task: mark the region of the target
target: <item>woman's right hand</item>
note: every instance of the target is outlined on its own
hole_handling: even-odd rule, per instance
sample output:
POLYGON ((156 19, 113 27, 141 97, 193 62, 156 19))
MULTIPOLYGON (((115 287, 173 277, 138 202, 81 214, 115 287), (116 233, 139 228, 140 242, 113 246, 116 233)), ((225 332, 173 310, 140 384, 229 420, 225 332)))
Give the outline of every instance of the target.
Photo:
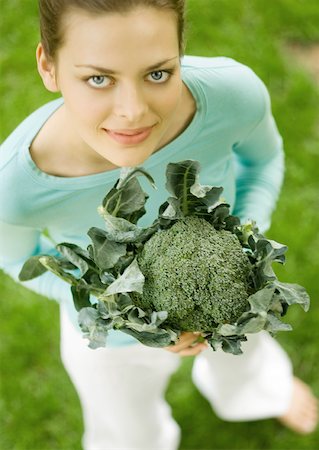
POLYGON ((166 350, 177 354, 181 356, 194 356, 199 354, 204 350, 208 348, 208 345, 206 341, 202 342, 198 342, 199 336, 200 338, 201 333, 187 332, 182 332, 177 343, 163 348, 166 350))

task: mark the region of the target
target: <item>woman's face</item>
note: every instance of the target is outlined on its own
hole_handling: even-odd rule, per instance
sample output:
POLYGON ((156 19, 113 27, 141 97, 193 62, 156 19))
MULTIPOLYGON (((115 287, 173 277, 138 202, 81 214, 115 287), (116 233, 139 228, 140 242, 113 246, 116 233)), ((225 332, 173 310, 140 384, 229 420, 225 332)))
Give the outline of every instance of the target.
POLYGON ((180 72, 179 47, 176 18, 173 12, 151 8, 138 8, 126 14, 106 14, 96 17, 81 11, 73 11, 67 15, 64 25, 64 43, 58 51, 52 68, 56 82, 56 88, 63 94, 68 126, 73 127, 70 131, 78 137, 83 149, 92 154, 92 158, 103 158, 116 166, 122 167, 139 165, 161 146, 172 130, 181 104, 183 85, 180 72))

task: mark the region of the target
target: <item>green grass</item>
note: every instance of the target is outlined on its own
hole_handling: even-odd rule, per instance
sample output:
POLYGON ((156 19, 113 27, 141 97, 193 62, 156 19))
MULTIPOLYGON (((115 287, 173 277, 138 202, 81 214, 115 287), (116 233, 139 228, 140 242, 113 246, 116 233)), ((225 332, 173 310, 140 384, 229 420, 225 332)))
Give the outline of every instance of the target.
MULTIPOLYGON (((287 42, 298 42, 304 45, 319 43, 319 9, 317 0, 279 0, 268 2, 260 0, 189 0, 188 53, 204 55, 223 55, 235 58, 251 66, 266 83, 272 96, 274 113, 285 142, 287 167, 285 182, 269 236, 290 246, 286 265, 277 269, 278 276, 284 281, 300 283, 306 287, 312 298, 312 309, 306 314, 296 306, 289 311, 287 320, 293 324, 294 332, 279 335, 278 339, 293 360, 296 374, 308 382, 319 396, 319 327, 318 284, 319 251, 319 183, 318 178, 319 156, 319 134, 318 91, 309 75, 284 49, 287 42)), ((82 430, 81 412, 77 397, 59 359, 59 329, 58 308, 55 303, 40 297, 15 284, 3 273, 0 277, 1 302, 0 306, 1 414, 0 449, 5 450, 79 450, 82 430)), ((274 420, 244 423, 227 423, 218 419, 190 381, 192 358, 187 358, 172 379, 167 394, 175 417, 183 429, 182 450, 231 450, 235 449, 300 450, 313 450, 318 447, 319 431, 308 437, 300 437, 283 428, 274 420)), ((38 38, 36 1, 32 0, 1 0, 1 40, 0 44, 1 70, 0 92, 2 108, 0 140, 4 139, 13 128, 29 113, 53 97, 44 89, 36 71, 34 53, 38 38)))

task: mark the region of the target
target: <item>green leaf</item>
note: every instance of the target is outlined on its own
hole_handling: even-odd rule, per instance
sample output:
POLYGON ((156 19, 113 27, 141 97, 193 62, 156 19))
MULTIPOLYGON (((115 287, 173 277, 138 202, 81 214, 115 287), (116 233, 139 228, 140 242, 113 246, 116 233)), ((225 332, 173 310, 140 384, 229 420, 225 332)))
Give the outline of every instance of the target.
POLYGON ((166 188, 179 203, 175 202, 174 208, 177 214, 180 215, 187 216, 191 214, 200 215, 205 215, 219 200, 220 195, 223 190, 222 188, 199 185, 198 176, 200 169, 199 161, 190 160, 186 160, 178 163, 170 163, 167 165, 166 176, 166 188), (177 211, 177 204, 180 211, 177 211))
POLYGON ((74 244, 68 243, 62 243, 57 245, 57 249, 67 260, 80 269, 82 276, 89 270, 89 265, 87 261, 90 259, 89 255, 87 251, 74 244))
POLYGON ((135 291, 136 292, 142 293, 143 289, 144 281, 144 276, 140 270, 136 259, 134 259, 132 263, 124 270, 123 274, 118 277, 106 290, 106 295, 111 295, 120 293, 131 292, 135 291))
MULTIPOLYGON (((116 264, 113 269, 113 273, 120 274, 122 274, 127 267, 132 263, 135 258, 135 256, 132 251, 132 253, 128 253, 124 256, 120 258, 116 264)), ((114 277, 114 279, 112 282, 116 279, 114 277)))
POLYGON ((160 348, 168 346, 172 343, 172 338, 169 332, 165 330, 161 329, 156 331, 156 333, 149 332, 145 331, 137 331, 129 327, 122 327, 121 331, 128 334, 136 339, 144 345, 151 347, 160 348))
POLYGON ((107 214, 116 217, 120 217, 134 223, 145 214, 145 210, 144 206, 148 196, 142 189, 136 177, 139 175, 144 175, 151 183, 154 187, 154 179, 142 168, 126 168, 122 169, 120 178, 115 185, 103 199, 102 205, 99 209, 100 212, 103 211, 107 214))
POLYGON ((247 334, 256 333, 260 331, 264 328, 267 318, 267 314, 263 311, 262 313, 256 313, 254 314, 250 312, 244 313, 241 317, 237 324, 227 324, 219 325, 217 329, 218 334, 224 337, 239 336, 247 334))
POLYGON ((102 215, 104 219, 105 223, 106 230, 104 232, 105 236, 111 241, 122 243, 132 243, 141 242, 147 240, 158 228, 158 223, 155 222, 153 225, 147 228, 141 228, 125 219, 116 217, 114 217, 103 210, 99 209, 99 211, 102 215))
POLYGON ((142 175, 146 177, 150 183, 153 188, 156 189, 156 186, 154 180, 150 174, 142 167, 131 167, 127 168, 123 167, 121 170, 120 176, 118 181, 116 184, 116 188, 119 189, 123 188, 133 177, 141 176, 142 175))
POLYGON ((241 346, 241 342, 248 339, 244 336, 226 336, 228 337, 218 335, 215 330, 213 333, 209 333, 206 337, 208 344, 216 351, 221 347, 224 352, 236 355, 242 354, 241 346))
POLYGON ((94 291, 98 292, 103 291, 107 288, 106 287, 112 282, 106 283, 103 282, 102 277, 104 280, 104 278, 94 271, 93 272, 90 268, 86 274, 80 279, 82 280, 88 285, 92 292, 94 291))
POLYGON ((165 219, 170 221, 174 221, 176 220, 184 217, 180 208, 180 200, 174 197, 169 197, 165 203, 161 205, 159 214, 161 219, 165 219))
POLYGON ((244 335, 246 334, 250 334, 259 332, 264 329, 267 320, 267 316, 266 312, 262 312, 255 315, 255 317, 251 317, 244 323, 240 325, 240 333, 238 333, 244 335))
POLYGON ((127 316, 127 319, 130 323, 139 324, 143 326, 145 323, 145 321, 143 320, 146 316, 146 314, 141 308, 135 307, 133 308, 131 308, 127 316))
POLYGON ((198 174, 200 169, 198 167, 198 172, 195 178, 195 179, 194 183, 190 186, 190 193, 194 195, 195 197, 200 198, 205 198, 207 202, 207 204, 213 205, 215 203, 219 201, 223 188, 219 187, 220 188, 209 186, 211 185, 201 185, 199 182, 199 176, 198 174))
POLYGON ((191 188, 197 180, 198 174, 200 170, 200 165, 198 161, 187 160, 177 163, 170 163, 167 165, 166 174, 167 181, 166 182, 166 188, 170 194, 179 199, 183 199, 183 203, 187 203, 187 196, 189 193, 191 188))
POLYGON ((273 240, 268 239, 268 241, 271 245, 272 249, 272 253, 271 251, 273 261, 274 261, 278 262, 282 264, 285 262, 285 253, 287 252, 288 248, 287 246, 277 242, 273 240))
POLYGON ((269 240, 263 237, 257 240, 256 247, 256 252, 257 266, 262 264, 265 266, 275 261, 277 262, 284 263, 285 259, 284 255, 287 250, 287 246, 280 244, 275 241, 269 240))
POLYGON ((103 230, 95 227, 91 227, 87 233, 91 239, 93 244, 92 251, 93 249, 93 257, 94 261, 100 270, 104 271, 111 268, 116 264, 120 257, 126 255, 126 245, 121 243, 115 242, 109 239, 109 234, 103 230))
POLYGON ((106 271, 103 271, 100 276, 100 278, 101 282, 105 285, 109 285, 115 281, 115 279, 113 275, 106 271))
POLYGON ((240 225, 240 219, 237 217, 232 215, 228 215, 224 220, 225 224, 225 230, 229 231, 237 235, 236 232, 237 227, 240 225))
MULTIPOLYGON (((266 285, 276 280, 277 278, 272 267, 272 262, 278 262, 282 264, 285 262, 285 253, 288 248, 284 245, 280 244, 275 241, 266 239, 263 235, 258 233, 258 229, 254 225, 247 239, 249 247, 253 252, 249 255, 253 265, 253 270, 252 277, 254 286, 256 290, 262 289, 266 285)), ((241 230, 245 233, 244 227, 239 227, 239 240, 242 241, 245 234, 241 234, 241 230)))
POLYGON ((90 292, 87 285, 84 280, 79 280, 79 281, 76 285, 72 285, 71 288, 72 295, 73 297, 74 305, 77 311, 79 311, 83 308, 92 306, 91 305, 89 298, 90 300, 90 292))
POLYGON ((18 276, 20 281, 25 281, 33 279, 41 275, 47 271, 47 268, 41 263, 40 258, 44 255, 37 255, 39 256, 34 256, 29 258, 24 264, 18 276))
POLYGON ((222 348, 224 352, 233 354, 234 355, 239 355, 243 353, 241 349, 241 340, 234 338, 236 339, 227 338, 223 338, 222 341, 222 348))
POLYGON ((218 326, 217 331, 219 335, 224 336, 230 336, 237 335, 238 333, 238 326, 235 324, 222 324, 218 326))
POLYGON ((236 220, 234 216, 230 216, 229 214, 230 212, 230 208, 228 204, 222 203, 218 205, 210 212, 209 217, 205 217, 206 220, 213 225, 215 229, 220 230, 226 228, 227 220, 236 220))
POLYGON ((310 298, 305 288, 297 284, 287 283, 283 283, 277 280, 276 279, 275 286, 278 291, 279 291, 281 299, 285 301, 289 305, 296 304, 300 304, 304 311, 308 311, 310 306, 310 298))
POLYGON ((264 287, 264 288, 249 296, 248 301, 250 303, 251 307, 251 312, 254 313, 261 313, 266 311, 267 312, 270 308, 275 289, 275 285, 271 284, 264 287))
POLYGON ((44 267, 49 270, 57 276, 72 285, 75 285, 78 281, 78 279, 69 273, 65 272, 61 266, 60 261, 56 258, 55 257, 46 255, 47 256, 42 256, 38 259, 44 267))
POLYGON ((274 313, 270 311, 267 316, 267 321, 265 329, 271 333, 275 333, 279 331, 291 331, 292 329, 291 325, 282 322, 274 313))
POLYGON ((221 348, 222 344, 220 337, 216 337, 215 334, 208 334, 206 337, 206 339, 208 343, 214 351, 216 351, 221 348))
POLYGON ((133 179, 119 191, 115 188, 106 196, 103 202, 102 206, 107 213, 115 217, 121 217, 130 220, 131 215, 137 211, 143 211, 145 214, 144 206, 146 201, 148 197, 146 193, 144 193, 136 179, 133 179))
POLYGON ((101 319, 97 310, 91 307, 87 307, 80 310, 78 317, 78 321, 81 329, 83 333, 83 337, 89 339, 89 347, 93 349, 105 347, 108 333, 109 329, 110 329, 106 322, 101 319))

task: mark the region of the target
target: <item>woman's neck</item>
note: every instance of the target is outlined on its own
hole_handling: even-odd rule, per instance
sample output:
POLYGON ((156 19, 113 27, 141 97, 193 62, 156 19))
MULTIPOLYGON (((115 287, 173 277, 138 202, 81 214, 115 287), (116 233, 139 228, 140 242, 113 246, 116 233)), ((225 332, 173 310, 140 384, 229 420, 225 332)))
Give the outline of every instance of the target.
POLYGON ((35 137, 30 147, 30 153, 33 160, 39 169, 48 174, 61 177, 73 177, 84 176, 116 169, 117 167, 90 149, 87 145, 77 134, 73 132, 73 126, 69 123, 64 104, 50 116, 50 117, 35 137))

